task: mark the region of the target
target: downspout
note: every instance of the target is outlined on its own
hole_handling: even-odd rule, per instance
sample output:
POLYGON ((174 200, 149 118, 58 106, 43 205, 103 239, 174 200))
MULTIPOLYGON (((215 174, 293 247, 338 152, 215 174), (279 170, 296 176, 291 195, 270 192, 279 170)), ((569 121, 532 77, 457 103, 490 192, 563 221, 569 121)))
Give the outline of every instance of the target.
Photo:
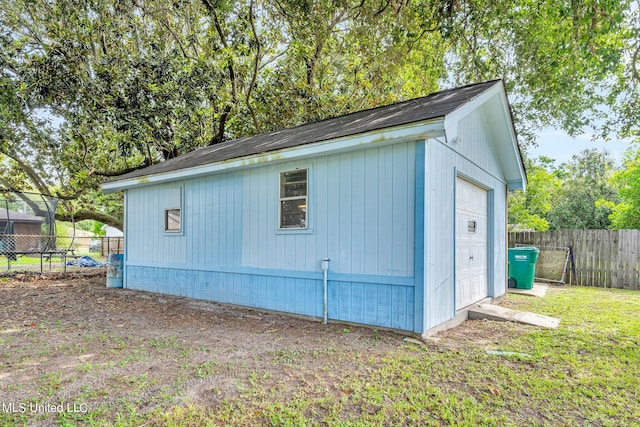
POLYGON ((321 262, 323 273, 323 323, 326 324, 328 323, 328 274, 329 264, 330 258, 324 258, 321 262))

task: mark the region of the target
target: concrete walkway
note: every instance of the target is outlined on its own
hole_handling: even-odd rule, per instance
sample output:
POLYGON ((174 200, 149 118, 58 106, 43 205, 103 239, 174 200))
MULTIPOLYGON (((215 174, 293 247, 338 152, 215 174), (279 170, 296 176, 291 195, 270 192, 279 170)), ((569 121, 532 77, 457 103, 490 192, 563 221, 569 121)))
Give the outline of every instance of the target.
POLYGON ((478 320, 485 319, 497 321, 508 321, 554 329, 558 327, 561 319, 529 312, 523 312, 490 304, 480 304, 468 310, 468 319, 473 320, 478 320))
POLYGON ((547 285, 538 283, 534 283, 533 288, 529 290, 528 289, 508 288, 508 293, 514 293, 524 295, 540 297, 545 297, 548 287, 547 285))

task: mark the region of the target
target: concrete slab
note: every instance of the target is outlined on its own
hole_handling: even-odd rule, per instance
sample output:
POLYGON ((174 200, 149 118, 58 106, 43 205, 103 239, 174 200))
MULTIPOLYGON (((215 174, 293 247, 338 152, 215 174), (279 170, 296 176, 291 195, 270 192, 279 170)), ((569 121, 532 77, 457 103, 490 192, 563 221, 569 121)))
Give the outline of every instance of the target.
POLYGON ((499 321, 509 321, 554 329, 558 327, 561 319, 529 312, 523 312, 502 307, 490 304, 480 304, 468 310, 468 318, 472 320, 478 320, 485 319, 499 321))
POLYGON ((545 297, 548 287, 549 286, 542 284, 538 283, 534 283, 533 288, 529 290, 525 289, 512 288, 508 288, 508 292, 518 294, 532 296, 541 297, 545 297))

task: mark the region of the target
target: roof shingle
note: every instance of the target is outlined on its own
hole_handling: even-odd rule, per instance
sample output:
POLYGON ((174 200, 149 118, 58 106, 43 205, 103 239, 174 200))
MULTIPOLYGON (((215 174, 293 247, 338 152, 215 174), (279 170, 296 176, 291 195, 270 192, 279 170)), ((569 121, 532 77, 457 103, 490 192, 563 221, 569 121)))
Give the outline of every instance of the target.
POLYGON ((175 158, 118 177, 111 182, 170 172, 224 161, 333 139, 443 117, 476 97, 500 81, 494 80, 437 92, 427 96, 376 108, 360 111, 345 115, 268 133, 238 139, 198 149, 175 158))

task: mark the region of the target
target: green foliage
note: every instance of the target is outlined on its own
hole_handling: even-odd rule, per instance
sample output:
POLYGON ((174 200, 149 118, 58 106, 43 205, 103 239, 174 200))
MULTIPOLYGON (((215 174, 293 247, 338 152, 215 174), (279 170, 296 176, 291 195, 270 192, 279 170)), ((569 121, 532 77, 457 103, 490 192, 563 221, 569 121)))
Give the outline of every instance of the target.
POLYGON ((75 224, 78 229, 90 232, 97 236, 101 236, 105 235, 105 231, 101 228, 105 225, 99 221, 89 220, 83 220, 75 224))
POLYGON ((562 186, 547 216, 551 229, 606 229, 610 224, 609 216, 610 210, 608 205, 602 201, 616 202, 616 193, 614 188, 609 184, 609 180, 615 170, 613 160, 606 150, 602 151, 592 150, 583 150, 580 154, 574 155, 569 163, 561 165, 557 174, 563 177, 562 186))
MULTIPOLYGON (((637 38, 629 1, 534 2, 530 0, 397 2, 263 1, 201 1, 79 2, 71 0, 0 0, 0 184, 54 194, 69 202, 60 205, 59 216, 67 218, 72 210, 77 217, 121 225, 121 196, 99 196, 101 182, 131 170, 161 162, 199 147, 432 93, 442 85, 463 84, 486 79, 504 78, 511 96, 517 129, 526 146, 536 127, 555 123, 574 133, 589 125, 602 103, 617 104, 617 99, 637 96, 636 86, 622 84, 634 79, 627 57, 637 38), (56 118, 62 125, 46 123, 42 117, 56 118)), ((619 108, 607 123, 612 131, 632 132, 626 126, 637 111, 619 108)), ((537 208, 531 219, 540 228, 543 209, 537 208)), ((537 201, 528 200, 524 207, 533 208, 537 201)))
POLYGON ((508 195, 508 222, 510 231, 523 231, 527 230, 540 231, 546 231, 550 228, 546 216, 551 209, 554 200, 561 187, 561 180, 553 174, 553 160, 543 157, 539 159, 527 162, 528 186, 526 192, 518 191, 513 192, 508 195))
POLYGON ((520 190, 516 190, 508 195, 508 227, 509 231, 546 231, 549 229, 549 225, 546 219, 537 214, 532 214, 527 208, 527 198, 525 193, 520 190))
MULTIPOLYGON (((452 70, 456 70, 456 82, 484 79, 496 75, 505 77, 521 139, 529 142, 538 125, 563 127, 570 135, 580 133, 582 129, 593 125, 593 119, 601 116, 598 106, 606 103, 616 104, 616 100, 602 95, 610 93, 611 75, 620 76, 619 93, 637 93, 637 88, 629 86, 629 72, 631 65, 624 60, 630 49, 635 48, 632 31, 635 14, 630 11, 630 1, 608 2, 589 0, 577 2, 486 0, 475 0, 466 2, 444 2, 450 9, 450 31, 455 34, 453 47, 455 51, 452 70), (624 89, 622 82, 628 82, 624 89)), ((611 121, 612 130, 619 129, 615 123, 623 115, 606 117, 605 121, 611 121)))
POLYGON ((553 160, 543 156, 527 162, 528 187, 525 193, 517 191, 508 195, 508 221, 510 231, 522 231, 526 230, 541 231, 560 229, 607 229, 614 217, 609 215, 614 209, 624 210, 624 204, 616 204, 623 187, 622 183, 627 175, 616 170, 614 163, 608 152, 590 149, 573 156, 570 162, 556 167, 553 160))
POLYGON ((607 207, 612 211, 609 217, 611 221, 611 228, 616 229, 640 229, 640 150, 633 151, 631 148, 626 154, 624 169, 618 171, 612 176, 611 181, 612 185, 617 189, 620 202, 616 204, 611 202, 607 207))

